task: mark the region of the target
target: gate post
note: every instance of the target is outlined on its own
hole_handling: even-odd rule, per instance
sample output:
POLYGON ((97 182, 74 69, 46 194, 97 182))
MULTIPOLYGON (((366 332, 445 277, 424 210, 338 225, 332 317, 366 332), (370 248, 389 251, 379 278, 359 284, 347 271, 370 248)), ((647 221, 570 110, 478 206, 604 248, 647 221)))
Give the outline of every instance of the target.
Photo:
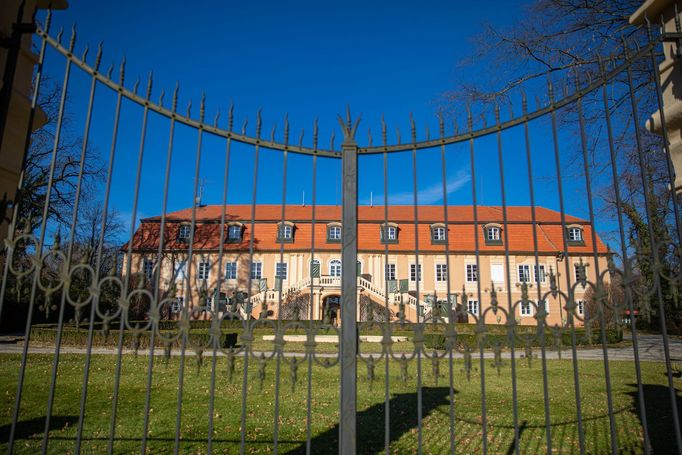
POLYGON ((346 122, 339 116, 344 135, 342 147, 342 176, 343 188, 342 211, 342 268, 341 291, 341 341, 340 346, 341 368, 340 415, 339 430, 339 454, 356 454, 356 441, 357 347, 357 220, 358 182, 357 175, 357 156, 358 148, 354 138, 359 119, 352 124, 348 108, 346 122))

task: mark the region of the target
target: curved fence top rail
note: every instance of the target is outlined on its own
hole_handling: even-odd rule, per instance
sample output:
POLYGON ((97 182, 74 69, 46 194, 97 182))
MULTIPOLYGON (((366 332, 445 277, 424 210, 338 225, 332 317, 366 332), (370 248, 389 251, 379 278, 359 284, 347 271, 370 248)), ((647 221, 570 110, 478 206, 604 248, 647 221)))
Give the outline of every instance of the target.
MULTIPOLYGON (((275 141, 274 132, 269 140, 262 138, 259 112, 255 136, 248 136, 244 127, 240 133, 233 130, 231 112, 228 129, 218 127, 217 120, 212 124, 206 123, 203 118, 203 102, 201 119, 197 120, 191 117, 189 112, 185 115, 178 113, 174 103, 172 110, 163 106, 162 102, 156 103, 150 100, 150 89, 144 97, 137 94, 137 83, 132 91, 111 79, 111 69, 105 74, 98 70, 99 60, 94 68, 86 62, 85 54, 81 59, 73 53, 73 38, 68 48, 61 44, 61 35, 54 39, 45 29, 38 27, 36 33, 72 63, 94 78, 129 100, 176 121, 209 133, 243 143, 270 149, 310 155, 316 155, 335 158, 341 158, 341 151, 333 149, 333 138, 331 149, 321 149, 317 147, 317 124, 315 124, 313 139, 314 147, 275 141)), ((527 113, 525 100, 522 114, 504 122, 499 122, 499 114, 494 124, 473 130, 470 117, 467 131, 446 136, 442 117, 440 121, 440 134, 438 138, 418 141, 413 124, 410 142, 374 146, 358 147, 358 154, 370 154, 425 149, 462 142, 510 128, 538 118, 570 104, 612 80, 636 60, 652 52, 658 41, 654 39, 645 46, 639 48, 634 52, 623 57, 622 63, 592 79, 587 85, 558 100, 553 100, 551 82, 549 89, 550 101, 548 105, 527 113)), ((383 124, 384 139, 386 129, 383 124)), ((348 134, 349 129, 343 133, 348 134)))

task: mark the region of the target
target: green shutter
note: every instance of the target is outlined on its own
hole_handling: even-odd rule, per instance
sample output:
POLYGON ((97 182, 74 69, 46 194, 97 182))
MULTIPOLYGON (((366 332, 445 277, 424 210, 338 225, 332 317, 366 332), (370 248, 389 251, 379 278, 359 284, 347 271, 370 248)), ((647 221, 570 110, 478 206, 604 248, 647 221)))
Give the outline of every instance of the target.
POLYGON ((397 280, 389 280, 388 283, 388 287, 389 293, 394 293, 398 291, 398 284, 397 280))
POLYGON ((320 264, 318 263, 312 263, 311 266, 311 277, 315 278, 319 278, 320 276, 320 264))
POLYGON ((401 279, 399 288, 401 293, 408 292, 409 286, 408 279, 401 279))
POLYGON ((267 278, 265 278, 260 280, 259 287, 260 291, 263 292, 267 291, 267 278))

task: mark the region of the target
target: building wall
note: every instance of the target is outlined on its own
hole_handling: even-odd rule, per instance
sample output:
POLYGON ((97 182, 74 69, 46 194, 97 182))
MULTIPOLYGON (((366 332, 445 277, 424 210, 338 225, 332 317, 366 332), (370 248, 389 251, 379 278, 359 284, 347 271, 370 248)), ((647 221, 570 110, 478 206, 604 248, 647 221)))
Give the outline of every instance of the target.
MULTIPOLYGON (((559 261, 556 256, 544 254, 539 256, 539 264, 545 267, 545 279, 537 283, 534 276, 535 256, 510 254, 509 259, 509 276, 507 276, 507 258, 503 255, 480 254, 478 258, 480 289, 477 281, 466 281, 466 264, 476 264, 476 255, 450 254, 449 259, 450 293, 466 294, 466 300, 479 301, 479 314, 485 313, 485 323, 505 323, 505 318, 500 312, 496 315, 491 311, 484 311, 491 306, 491 292, 494 286, 499 306, 506 310, 510 304, 515 305, 514 318, 522 325, 535 325, 534 307, 529 315, 522 314, 519 302, 522 298, 521 283, 518 270, 518 265, 528 265, 532 281, 528 285, 528 298, 534 302, 538 301, 538 289, 547 302, 547 322, 551 325, 564 323, 566 316, 563 306, 567 304, 565 295, 550 296, 550 271, 558 275, 558 289, 565 294, 571 285, 574 289, 575 301, 582 300, 587 289, 576 283, 574 264, 586 264, 587 281, 596 281, 596 273, 606 271, 606 256, 601 254, 595 266, 594 256, 571 256, 559 261), (493 281, 492 267, 502 267, 502 280, 493 281)), ((209 262, 211 268, 204 287, 211 293, 217 286, 219 274, 219 254, 215 251, 194 251, 190 275, 190 289, 186 287, 187 280, 173 275, 174 265, 186 259, 186 252, 170 252, 165 254, 161 268, 161 289, 168 289, 174 280, 179 295, 188 295, 191 307, 199 305, 199 291, 204 285, 203 280, 199 279, 199 267, 201 262, 209 262)), ((249 252, 223 253, 221 268, 221 291, 230 293, 236 290, 248 292, 249 270, 249 252), (237 262, 237 280, 226 280, 224 275, 227 262, 237 262)), ((448 281, 436 281, 436 264, 446 264, 446 254, 421 254, 418 261, 422 266, 422 279, 419 284, 419 292, 422 302, 428 296, 435 295, 438 300, 447 300, 448 281)), ((287 264, 287 276, 283 283, 283 291, 300 286, 309 276, 311 253, 307 252, 287 252, 282 255, 283 263, 287 264)), ((385 254, 358 252, 363 277, 383 291, 386 286, 384 274, 385 254)), ((255 252, 252 261, 262 263, 262 278, 267 279, 267 289, 274 289, 276 263, 280 262, 280 252, 255 252)), ((410 279, 410 268, 416 259, 414 254, 389 254, 388 262, 396 265, 396 279, 410 279)), ((330 264, 333 259, 341 260, 341 252, 328 252, 315 253, 315 258, 321 262, 321 277, 330 276, 330 264)), ((157 252, 151 251, 147 253, 134 253, 130 272, 135 273, 143 270, 144 259, 155 262, 157 252)), ((339 294, 338 287, 321 285, 319 280, 314 283, 317 290, 314 304, 319 305, 326 296, 339 294)), ((406 306, 406 317, 410 320, 416 320, 416 311, 406 306)), ((252 295, 259 293, 259 280, 252 280, 252 295)), ((273 299, 268 307, 276 318, 277 299, 273 299)), ((391 293, 390 308, 395 313, 399 310, 391 293)), ((411 280, 408 287, 412 293, 416 293, 417 283, 411 280)), ((379 304, 385 303, 375 295, 368 294, 379 304)), ((257 305, 252 314, 257 317, 261 310, 257 305)), ((314 314, 320 316, 316 308, 314 314)))

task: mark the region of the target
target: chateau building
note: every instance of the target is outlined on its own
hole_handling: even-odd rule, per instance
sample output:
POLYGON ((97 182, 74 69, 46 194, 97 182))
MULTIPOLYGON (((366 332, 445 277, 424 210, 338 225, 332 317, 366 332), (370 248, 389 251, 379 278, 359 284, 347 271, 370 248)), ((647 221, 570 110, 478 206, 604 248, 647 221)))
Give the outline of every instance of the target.
MULTIPOLYGON (((494 298, 505 311, 511 302, 514 317, 520 324, 534 325, 538 308, 544 305, 548 324, 560 324, 566 320, 567 295, 573 296, 577 326, 586 311, 585 294, 596 277, 607 269, 608 249, 592 229, 589 221, 566 215, 563 222, 559 212, 540 207, 535 209, 535 225, 531 207, 508 206, 505 224, 502 207, 495 206, 452 206, 448 208, 446 225, 443 206, 418 206, 416 221, 414 206, 390 206, 386 223, 384 206, 359 206, 358 211, 358 301, 385 307, 387 300, 392 318, 403 317, 412 322, 427 318, 448 301, 469 313, 463 316, 470 323, 483 316, 486 323, 506 323, 504 313, 487 311, 494 298), (553 295, 550 290, 552 280, 558 292, 553 295)), ((246 317, 245 309, 251 308, 251 316, 276 318, 278 309, 290 307, 293 299, 303 299, 305 305, 295 310, 302 319, 329 319, 338 324, 341 276, 341 206, 315 206, 315 212, 311 206, 286 206, 283 223, 281 205, 256 205, 253 223, 251 205, 227 205, 222 223, 222 205, 197 206, 193 227, 191 207, 165 215, 161 263, 158 263, 161 216, 143 219, 133 238, 131 272, 152 282, 158 278, 161 291, 174 290, 175 297, 168 300, 169 313, 179 312, 185 304, 193 317, 206 317, 205 313, 192 310, 203 304, 213 305, 220 311, 233 304, 246 317), (191 250, 191 265, 187 260, 191 250)))

